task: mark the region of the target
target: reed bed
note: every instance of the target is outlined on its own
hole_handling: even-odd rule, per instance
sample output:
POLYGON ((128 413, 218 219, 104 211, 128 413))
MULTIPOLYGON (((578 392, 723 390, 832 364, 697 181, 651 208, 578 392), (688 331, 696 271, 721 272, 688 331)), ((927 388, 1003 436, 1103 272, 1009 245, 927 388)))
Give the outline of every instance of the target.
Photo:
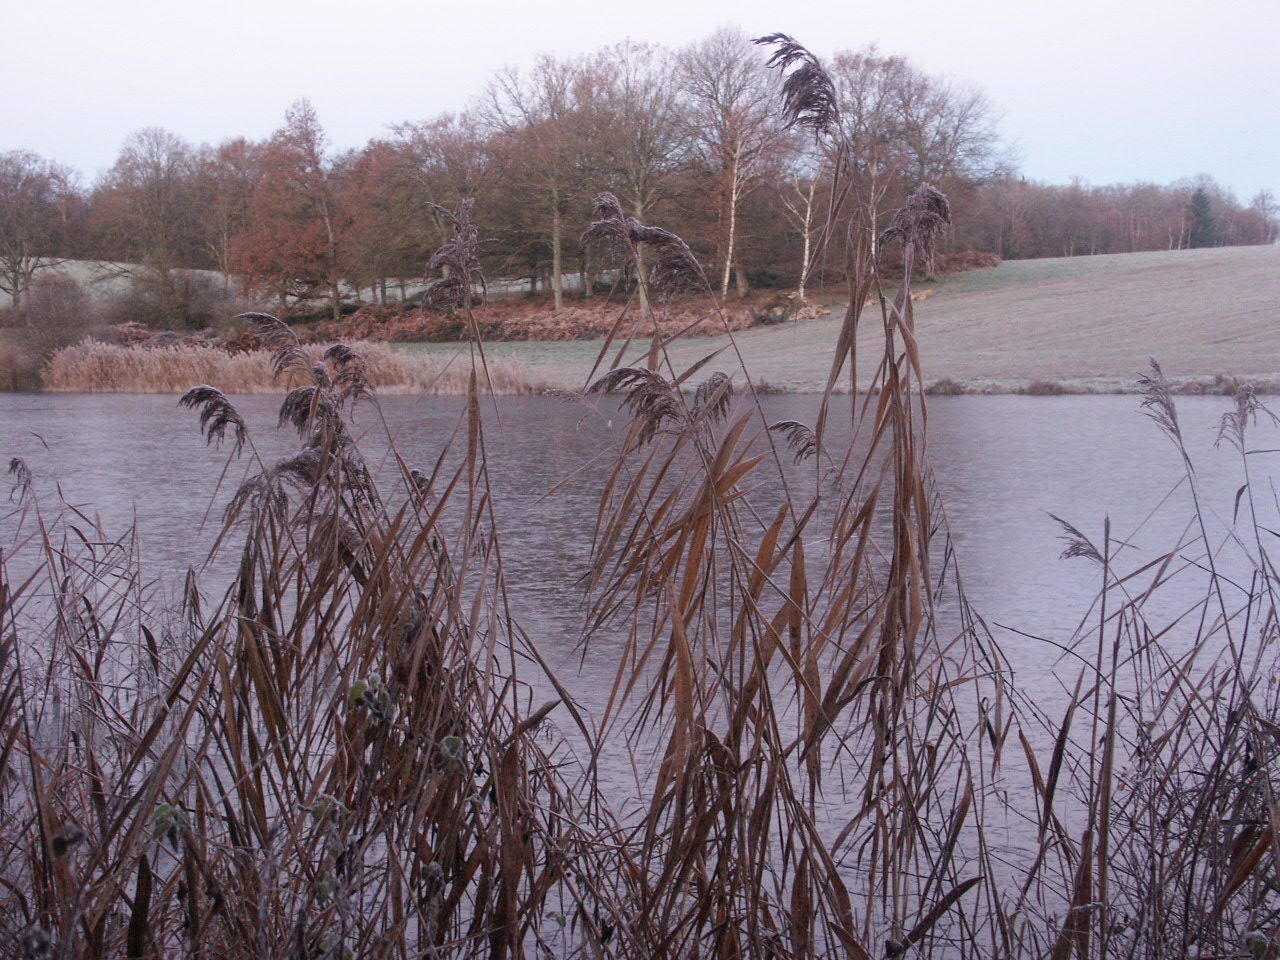
MULTIPOLYGON (((271 350, 232 353, 216 347, 177 345, 147 347, 110 345, 92 340, 58 350, 51 358, 42 376, 43 389, 55 392, 181 393, 195 383, 218 383, 228 394, 271 394, 287 392, 296 383, 274 376, 271 350)), ((469 359, 401 354, 385 344, 353 343, 363 358, 371 385, 382 394, 466 395, 471 373, 469 359)), ((516 360, 497 358, 485 365, 485 388, 496 395, 540 393, 552 385, 531 379, 525 366, 516 360)), ((326 345, 304 347, 311 365, 321 362, 326 345)))
MULTIPOLYGON (((708 359, 674 370, 656 323, 642 364, 611 367, 604 349, 587 393, 616 395, 631 423, 600 493, 581 630, 583 644, 609 643, 617 672, 599 713, 588 713, 548 666, 511 605, 485 451, 483 344, 469 355, 466 408, 432 464, 399 461, 391 483, 375 484, 345 419, 353 404, 376 402, 362 351, 335 345, 316 360, 273 317, 256 317, 275 377, 292 384, 279 418, 299 431, 298 453, 272 464, 257 460, 252 432, 224 391, 204 383, 183 396, 204 435, 253 467, 230 500, 218 550, 238 561, 228 584, 189 576, 179 609, 157 607, 130 539, 113 539, 73 507, 39 501, 24 462, 14 461, 13 544, 0 557, 0 798, 8 827, 0 841, 0 922, 17 957, 562 958, 1277 957, 1280 710, 1275 691, 1276 576, 1259 507, 1265 485, 1249 479, 1231 530, 1216 534, 1200 508, 1182 541, 1137 570, 1122 570, 1110 531, 1096 544, 1065 523, 1069 557, 1097 566, 1100 591, 1059 671, 1069 690, 1061 710, 1025 697, 979 616, 969 608, 926 463, 927 413, 910 297, 913 272, 950 216, 944 196, 924 187, 881 240, 901 244, 906 275, 893 298, 884 295, 868 236, 852 235, 844 251, 850 294, 821 411, 814 423, 769 422, 708 359), (872 382, 854 383, 859 325, 884 334, 872 382), (1161 620, 1154 599, 1190 577, 1203 598, 1161 620), (604 776, 619 755, 636 771, 627 789, 604 776), (1021 818, 1024 840, 1010 847, 998 826, 1021 818), (1223 567, 1226 548, 1239 551, 1248 573, 1223 567), (766 484, 785 492, 769 509, 756 494, 766 484)), ((626 217, 613 197, 602 194, 588 236, 640 271, 647 311, 704 277, 676 235, 626 217)), ((791 38, 773 36, 794 119, 821 132, 828 122, 820 66, 791 38)), ((465 208, 449 213, 458 235, 442 252, 451 269, 432 295, 466 289, 475 239, 465 208)), ((1146 405, 1196 480, 1168 385, 1154 369, 1146 405)), ((1222 424, 1223 441, 1250 467, 1249 429, 1264 410, 1244 392, 1222 424)))

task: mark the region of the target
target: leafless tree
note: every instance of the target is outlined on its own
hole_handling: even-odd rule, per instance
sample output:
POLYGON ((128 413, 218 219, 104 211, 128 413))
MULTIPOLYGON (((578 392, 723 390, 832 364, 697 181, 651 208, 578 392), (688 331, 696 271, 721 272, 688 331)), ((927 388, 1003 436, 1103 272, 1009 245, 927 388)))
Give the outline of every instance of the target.
POLYGON ((597 80, 581 58, 563 59, 543 55, 527 74, 510 67, 499 71, 481 99, 479 113, 489 130, 496 164, 503 169, 509 183, 523 185, 535 206, 534 231, 551 249, 550 275, 555 311, 563 308, 563 269, 565 241, 577 231, 566 232, 565 223, 572 209, 585 210, 593 189, 592 177, 600 168, 601 125, 605 123, 604 113, 597 108, 597 80))
POLYGON ((740 292, 745 291, 745 276, 737 260, 740 241, 740 215, 743 202, 757 186, 785 143, 786 135, 779 112, 778 79, 764 68, 764 54, 740 30, 722 29, 682 50, 678 57, 680 85, 688 105, 691 138, 715 186, 721 223, 720 295, 727 295, 731 278, 736 268, 740 292))
POLYGON ((66 198, 74 192, 72 174, 68 169, 28 151, 13 151, 0 154, 0 290, 10 295, 15 312, 20 308, 22 296, 31 285, 38 271, 52 267, 60 263, 59 246, 66 223, 66 198))

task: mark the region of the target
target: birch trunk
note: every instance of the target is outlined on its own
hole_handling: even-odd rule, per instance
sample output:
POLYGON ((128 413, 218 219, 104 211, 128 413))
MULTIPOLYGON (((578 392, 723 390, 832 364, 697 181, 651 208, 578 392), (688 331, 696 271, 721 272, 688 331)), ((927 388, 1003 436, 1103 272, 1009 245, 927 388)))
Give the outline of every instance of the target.
POLYGON ((735 154, 730 170, 730 194, 728 214, 729 220, 724 264, 721 282, 721 289, 720 294, 722 298, 727 297, 731 273, 735 258, 736 232, 736 218, 740 185, 739 178, 739 157, 735 154))
POLYGON ((798 298, 802 303, 805 299, 807 279, 810 267, 811 249, 812 215, 817 178, 816 175, 811 178, 805 200, 803 222, 803 237, 802 266, 798 289, 798 298))

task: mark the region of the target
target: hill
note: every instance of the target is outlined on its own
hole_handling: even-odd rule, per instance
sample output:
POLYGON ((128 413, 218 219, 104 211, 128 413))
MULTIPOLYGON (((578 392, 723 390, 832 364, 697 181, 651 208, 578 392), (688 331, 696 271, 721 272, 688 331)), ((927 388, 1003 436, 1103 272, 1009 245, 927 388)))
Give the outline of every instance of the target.
MULTIPOLYGON (((1280 390, 1280 246, 1255 246, 1018 261, 958 275, 935 286, 932 295, 916 304, 917 334, 921 344, 926 384, 948 379, 973 392, 1016 390, 1036 381, 1057 383, 1070 390, 1106 392, 1132 390, 1154 356, 1171 378, 1199 381, 1210 388, 1219 377, 1250 379, 1280 390)), ((825 381, 842 307, 833 316, 734 333, 739 352, 755 380, 794 392, 820 390, 825 381)), ((581 385, 601 347, 598 341, 566 343, 498 343, 486 347, 492 354, 524 360, 536 378, 581 385)), ((877 360, 879 312, 868 307, 860 340, 860 381, 869 377, 877 360)), ((672 352, 677 365, 691 362, 727 344, 726 337, 684 339, 672 352)), ((738 364, 728 349, 715 361, 718 368, 731 370, 738 364)))

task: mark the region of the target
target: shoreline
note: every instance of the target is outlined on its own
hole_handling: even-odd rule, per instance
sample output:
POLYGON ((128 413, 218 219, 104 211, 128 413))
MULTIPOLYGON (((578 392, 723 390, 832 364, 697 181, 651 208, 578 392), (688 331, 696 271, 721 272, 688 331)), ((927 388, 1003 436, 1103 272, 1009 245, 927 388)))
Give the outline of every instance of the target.
MULTIPOLYGON (((1051 379, 983 378, 962 381, 948 380, 926 381, 924 391, 927 396, 1017 396, 1049 397, 1062 396, 1118 396, 1143 394, 1146 390, 1139 377, 1126 378, 1051 379)), ((1257 378, 1224 378, 1220 375, 1169 378, 1170 392, 1176 396, 1232 396, 1239 387, 1248 387, 1258 396, 1280 396, 1280 372, 1257 378)), ((0 391, 12 395, 49 396, 94 395, 177 396, 186 391, 159 387, 155 389, 60 389, 0 391)), ((424 390, 408 384, 377 387, 373 392, 374 397, 422 396, 455 397, 467 396, 465 388, 424 390)), ((554 391, 573 391, 575 387, 546 383, 530 389, 495 389, 491 394, 498 397, 542 395, 554 391)), ((818 396, 823 392, 818 389, 791 388, 766 383, 757 391, 763 395, 818 396)), ((226 390, 228 396, 285 396, 290 389, 282 386, 249 390, 226 390)), ((834 395, 849 395, 847 382, 832 391, 834 395)))
MULTIPOLYGON (((1227 248, 1005 262, 996 267, 963 273, 929 288, 914 304, 914 335, 920 345, 924 391, 936 395, 1030 394, 1035 396, 1137 393, 1154 357, 1177 394, 1224 395, 1247 383, 1259 394, 1280 394, 1280 354, 1274 337, 1280 326, 1280 246, 1227 248)), ((722 372, 765 393, 823 393, 842 324, 843 306, 835 299, 821 301, 832 312, 814 318, 758 325, 715 336, 682 337, 666 348, 671 365, 677 372, 706 362, 705 373, 722 372)), ((531 393, 550 388, 580 390, 611 366, 640 363, 651 342, 643 335, 626 347, 600 339, 506 340, 484 342, 485 361, 509 366, 531 393)), ((396 367, 425 365, 441 371, 469 366, 470 343, 382 342, 375 349, 396 367)), ((870 383, 884 355, 884 324, 878 307, 864 310, 855 340, 856 384, 870 383)), ((131 389, 102 389, 112 382, 78 377, 64 385, 63 393, 85 384, 103 392, 167 391, 173 380, 158 370, 130 382, 114 381, 131 389)), ((402 385, 392 377, 382 380, 383 393, 412 392, 422 377, 408 377, 402 385)), ((447 390, 431 376, 429 393, 466 393, 466 377, 447 390)), ((254 381, 254 391, 275 392, 268 375, 254 381)), ((836 389, 848 393, 851 373, 846 369, 836 389)))

